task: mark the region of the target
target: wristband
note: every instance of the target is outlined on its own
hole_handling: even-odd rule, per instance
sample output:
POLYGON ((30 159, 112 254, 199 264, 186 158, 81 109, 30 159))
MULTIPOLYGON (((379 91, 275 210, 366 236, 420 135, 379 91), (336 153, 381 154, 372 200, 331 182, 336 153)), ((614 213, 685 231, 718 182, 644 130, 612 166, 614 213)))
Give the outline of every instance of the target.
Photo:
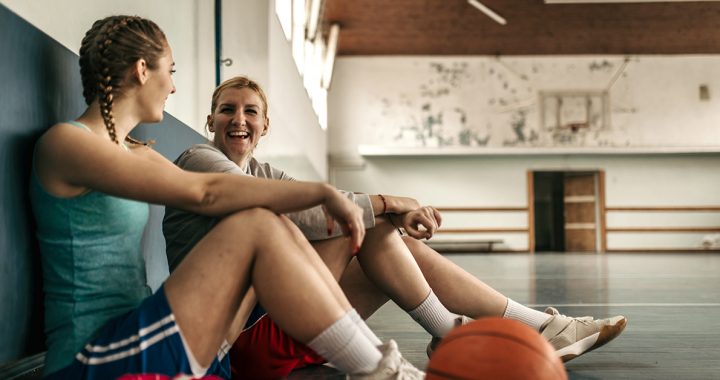
POLYGON ((383 210, 381 214, 382 215, 386 214, 387 212, 387 203, 385 198, 382 194, 378 194, 378 195, 381 200, 383 204, 383 210))

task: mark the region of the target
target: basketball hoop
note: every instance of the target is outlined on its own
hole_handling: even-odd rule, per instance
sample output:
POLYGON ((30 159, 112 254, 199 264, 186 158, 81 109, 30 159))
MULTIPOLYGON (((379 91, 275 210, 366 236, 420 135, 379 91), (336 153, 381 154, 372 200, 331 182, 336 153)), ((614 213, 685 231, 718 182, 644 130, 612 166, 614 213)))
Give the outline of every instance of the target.
POLYGON ((584 129, 589 128, 589 124, 586 122, 579 122, 577 123, 569 123, 561 126, 561 128, 565 128, 569 129, 573 133, 577 133, 580 129, 584 129))

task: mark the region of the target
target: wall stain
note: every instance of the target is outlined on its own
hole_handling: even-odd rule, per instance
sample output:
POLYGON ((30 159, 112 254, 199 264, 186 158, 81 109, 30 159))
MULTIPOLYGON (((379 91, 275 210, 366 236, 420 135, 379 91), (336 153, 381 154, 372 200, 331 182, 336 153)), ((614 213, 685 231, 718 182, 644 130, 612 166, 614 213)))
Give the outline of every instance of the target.
MULTIPOLYGON (((563 124, 585 122, 585 106, 590 110, 587 114, 589 127, 574 131, 566 126, 555 128, 545 123, 552 123, 553 110, 543 109, 537 87, 548 88, 547 73, 564 73, 563 78, 589 78, 593 80, 613 73, 620 63, 609 59, 579 60, 570 62, 516 63, 509 64, 496 58, 483 61, 447 61, 415 62, 415 67, 426 72, 415 85, 393 95, 379 97, 380 114, 384 119, 377 123, 370 123, 386 130, 377 134, 400 145, 430 147, 461 146, 465 147, 478 146, 535 147, 552 146, 613 146, 630 145, 630 140, 619 138, 627 128, 622 119, 611 126, 601 119, 603 111, 613 115, 631 115, 639 112, 636 106, 615 100, 609 107, 594 101, 587 106, 576 100, 563 105, 563 124)), ((627 92, 624 86, 628 73, 624 72, 614 87, 613 94, 627 92)), ((573 88, 559 82, 557 91, 572 93, 573 88)), ((578 88, 585 88, 581 83, 578 88)))

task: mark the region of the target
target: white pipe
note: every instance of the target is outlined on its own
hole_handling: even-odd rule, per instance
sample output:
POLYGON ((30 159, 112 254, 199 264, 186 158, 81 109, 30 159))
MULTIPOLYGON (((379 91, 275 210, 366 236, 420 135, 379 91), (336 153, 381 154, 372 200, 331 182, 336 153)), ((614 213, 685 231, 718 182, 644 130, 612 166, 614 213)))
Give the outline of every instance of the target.
POLYGON ((507 23, 506 19, 501 16, 477 0, 468 0, 468 3, 476 8, 482 12, 495 21, 502 25, 506 25, 507 23))
POLYGON ((331 82, 333 73, 335 57, 336 57, 337 47, 340 28, 338 24, 333 24, 330 28, 328 39, 326 55, 325 59, 323 64, 324 64, 321 83, 323 88, 329 89, 331 82))

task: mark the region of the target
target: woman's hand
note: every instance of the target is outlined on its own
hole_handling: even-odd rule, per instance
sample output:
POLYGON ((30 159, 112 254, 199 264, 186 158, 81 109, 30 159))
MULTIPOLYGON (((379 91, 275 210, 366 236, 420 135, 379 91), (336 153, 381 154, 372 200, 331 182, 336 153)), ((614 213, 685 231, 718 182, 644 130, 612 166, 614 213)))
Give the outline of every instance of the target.
POLYGON ((442 217, 439 211, 435 208, 431 206, 425 206, 402 214, 396 215, 387 215, 396 226, 404 228, 407 233, 412 237, 418 239, 430 239, 441 225, 442 221, 442 217))
POLYGON ((322 205, 326 215, 328 235, 332 234, 335 218, 342 228, 345 235, 349 235, 351 239, 351 251, 356 255, 361 245, 365 235, 365 228, 363 220, 363 209, 358 206, 341 193, 331 186, 327 185, 327 194, 322 205))

